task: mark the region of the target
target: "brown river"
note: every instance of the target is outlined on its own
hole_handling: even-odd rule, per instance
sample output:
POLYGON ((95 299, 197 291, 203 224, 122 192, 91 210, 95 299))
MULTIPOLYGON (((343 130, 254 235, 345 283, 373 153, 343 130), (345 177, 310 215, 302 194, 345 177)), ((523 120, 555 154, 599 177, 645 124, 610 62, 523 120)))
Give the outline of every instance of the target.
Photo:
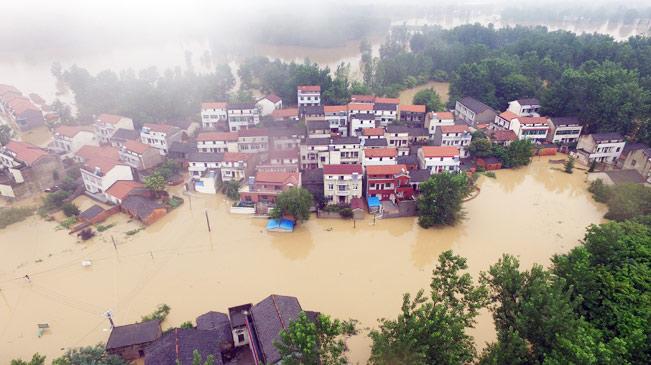
MULTIPOLYGON (((530 166, 517 170, 498 171, 496 179, 480 177, 481 194, 464 205, 466 219, 456 227, 425 230, 418 227, 414 218, 374 221, 368 217, 354 226, 352 221, 311 219, 292 233, 269 233, 264 230, 265 220, 230 214, 223 196, 195 195, 182 206, 151 226, 130 237, 124 233, 138 226, 116 215, 109 221, 118 224, 85 243, 81 243, 51 222, 45 222, 36 216, 0 231, 0 364, 18 356, 27 357, 38 351, 51 359, 63 353, 65 348, 107 341, 109 325, 102 313, 110 309, 118 325, 136 321, 163 302, 173 308, 163 327, 176 326, 209 310, 225 311, 229 306, 258 301, 271 293, 297 295, 304 309, 317 310, 342 318, 356 318, 366 327, 375 327, 377 318, 397 316, 403 293, 427 288, 438 253, 450 249, 468 258, 471 272, 476 275, 493 263, 505 252, 517 255, 525 268, 534 263, 548 264, 551 254, 566 251, 578 244, 589 224, 601 222, 605 208, 593 202, 586 190, 585 175, 577 170, 572 176, 561 172, 545 158, 535 158, 530 166), (50 329, 41 338, 37 337, 37 323, 49 323, 50 329), (213 232, 208 232, 204 215, 207 210, 213 232), (92 266, 82 267, 82 260, 91 260, 92 266), (117 250, 112 246, 111 235, 117 242, 117 250), (31 283, 23 278, 28 273, 31 283)), ((364 333, 350 340, 352 361, 362 363, 368 358, 370 342, 364 333)), ((485 313, 472 333, 480 347, 494 338, 492 319, 485 313)), ((83 198, 82 208, 91 203, 83 198)))

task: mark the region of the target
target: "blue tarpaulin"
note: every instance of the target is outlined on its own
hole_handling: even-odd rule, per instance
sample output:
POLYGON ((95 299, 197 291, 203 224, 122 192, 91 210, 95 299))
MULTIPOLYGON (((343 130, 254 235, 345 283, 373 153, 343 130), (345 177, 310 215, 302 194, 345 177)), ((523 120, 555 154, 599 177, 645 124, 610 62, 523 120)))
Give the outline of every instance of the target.
POLYGON ((266 228, 268 231, 283 232, 292 232, 294 228, 295 223, 291 220, 287 219, 270 219, 267 224, 266 228))
POLYGON ((369 208, 379 208, 381 205, 380 200, 376 197, 368 197, 367 200, 369 208))

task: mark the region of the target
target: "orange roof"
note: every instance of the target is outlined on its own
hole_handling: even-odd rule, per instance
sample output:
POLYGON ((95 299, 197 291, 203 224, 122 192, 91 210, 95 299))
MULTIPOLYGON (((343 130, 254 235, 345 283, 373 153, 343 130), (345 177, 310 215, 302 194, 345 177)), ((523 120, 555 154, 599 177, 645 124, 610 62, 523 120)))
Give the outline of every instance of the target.
POLYGON ((442 133, 459 133, 468 132, 470 128, 466 125, 461 125, 446 125, 440 126, 442 133))
POLYGON ((171 125, 165 124, 145 123, 143 127, 149 128, 151 130, 155 132, 164 133, 168 133, 178 127, 176 127, 171 125))
POLYGON ((367 175, 394 175, 408 171, 406 165, 402 164, 397 165, 376 165, 378 166, 372 165, 366 167, 367 175))
POLYGON ((452 112, 436 112, 431 114, 433 119, 442 120, 454 120, 454 116, 452 112))
POLYGON ((282 109, 274 110, 272 113, 272 117, 275 118, 285 118, 298 117, 298 109, 296 108, 284 108, 286 109, 282 109))
POLYGON ((9 103, 11 108, 17 116, 28 110, 34 110, 38 111, 41 110, 29 100, 17 100, 17 101, 13 103, 11 102, 9 103))
POLYGON ((506 111, 499 114, 499 117, 508 121, 518 118, 518 115, 510 111, 506 111))
POLYGON ((296 88, 300 91, 305 92, 320 92, 321 89, 319 85, 300 85, 296 88))
POLYGON ((403 112, 425 113, 426 111, 426 106, 424 105, 400 104, 400 111, 403 112))
POLYGON ((198 134, 196 138, 197 141, 237 141, 238 137, 238 132, 204 132, 198 134))
POLYGON ((55 129, 55 133, 59 134, 63 136, 71 138, 83 131, 91 132, 87 127, 81 126, 75 126, 61 125, 55 129))
POLYGON ((375 127, 377 128, 363 128, 362 131, 362 135, 365 136, 384 136, 385 132, 385 129, 380 127, 375 127))
POLYGON ((39 147, 28 143, 12 140, 4 147, 8 150, 15 154, 16 159, 30 165, 37 161, 41 158, 47 155, 47 152, 39 147))
POLYGON ((147 149, 152 148, 149 145, 139 142, 140 141, 128 140, 124 143, 124 146, 127 150, 140 154, 144 153, 147 149))
POLYGON ((102 114, 97 117, 97 121, 102 122, 100 123, 115 124, 117 123, 122 119, 126 117, 110 114, 102 114))
POLYGON ((120 200, 124 200, 132 190, 137 189, 144 188, 143 184, 139 182, 127 180, 118 180, 107 189, 106 193, 120 200))
POLYGON ((327 113, 346 112, 347 110, 347 106, 345 105, 328 105, 324 106, 324 112, 327 113))
POLYGON ((80 157, 84 160, 88 160, 95 156, 105 156, 117 160, 119 159, 119 153, 118 149, 114 147, 104 146, 101 147, 97 146, 88 145, 84 145, 76 152, 76 156, 80 157))
POLYGON ((20 91, 15 87, 11 85, 1 84, 0 85, 0 95, 2 95, 8 92, 20 94, 20 91))
POLYGON ((543 124, 547 125, 548 123, 548 118, 546 117, 519 117, 518 119, 520 123, 526 125, 543 124))
POLYGON ((386 104, 400 104, 400 100, 397 98, 388 98, 379 97, 375 98, 375 103, 386 104))
POLYGON ((122 164, 118 159, 112 157, 101 155, 95 155, 85 160, 84 165, 85 169, 92 172, 95 168, 99 168, 102 173, 106 173, 114 167, 114 166, 122 164))
POLYGON ((513 130, 494 130, 490 136, 491 139, 495 141, 515 141, 517 138, 517 136, 513 130))
POLYGON ((368 111, 373 110, 373 104, 365 103, 354 103, 352 102, 347 105, 349 111, 354 110, 361 110, 368 111))
POLYGON ((297 186, 300 180, 300 175, 296 172, 288 173, 290 172, 262 172, 260 171, 256 173, 255 180, 256 183, 262 182, 263 183, 268 183, 281 184, 285 185, 290 184, 297 186))
POLYGON ((201 104, 201 108, 204 109, 224 109, 227 107, 227 103, 225 102, 204 102, 201 104))
POLYGON ((224 152, 223 159, 226 162, 231 162, 248 161, 253 155, 254 154, 239 152, 224 152))
POLYGON ((387 147, 385 148, 366 148, 364 149, 364 153, 365 157, 396 157, 397 155, 397 149, 393 147, 387 147))
POLYGON ((422 152, 424 157, 428 158, 435 157, 455 157, 459 156, 460 152, 458 147, 450 146, 421 146, 422 152))
POLYGON ((351 96, 351 100, 352 102, 356 102, 373 103, 375 100, 375 96, 371 95, 355 94, 351 96))

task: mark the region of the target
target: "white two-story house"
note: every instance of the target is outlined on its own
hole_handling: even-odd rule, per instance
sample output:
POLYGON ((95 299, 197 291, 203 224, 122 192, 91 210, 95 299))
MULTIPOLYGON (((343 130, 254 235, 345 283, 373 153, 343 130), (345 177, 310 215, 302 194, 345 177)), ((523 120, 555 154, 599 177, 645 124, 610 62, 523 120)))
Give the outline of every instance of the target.
POLYGON ((549 140, 553 143, 569 144, 578 142, 580 136, 582 131, 582 126, 577 117, 549 117, 550 127, 549 140))
POLYGON ((349 136, 360 136, 363 134, 363 130, 367 128, 376 128, 375 116, 372 114, 354 114, 350 116, 349 129, 349 136))
POLYGON ((446 172, 458 172, 460 169, 460 151, 458 147, 448 146, 423 146, 417 152, 420 168, 429 170, 431 174, 446 172))
POLYGON ((90 145, 97 146, 99 145, 98 140, 93 130, 87 127, 79 126, 75 126, 61 125, 56 128, 54 132, 53 149, 61 153, 65 156, 70 156, 76 153, 83 145, 90 145))
POLYGON ((225 126, 227 119, 227 102, 204 102, 201 106, 201 122, 202 128, 207 129, 214 129, 220 126, 225 126))
POLYGON ((619 158, 626 144, 625 139, 618 133, 600 133, 594 134, 584 135, 580 137, 577 146, 576 154, 580 162, 587 165, 594 161, 609 164, 615 164, 619 158))
POLYGON ((147 123, 142 127, 140 135, 142 143, 147 144, 158 149, 161 155, 166 155, 169 147, 174 142, 180 142, 182 138, 182 132, 180 128, 165 124, 159 124, 147 123))
POLYGON ((367 147, 363 149, 364 155, 363 166, 380 165, 393 165, 397 164, 398 151, 395 147, 379 148, 371 148, 367 147))
POLYGON ((307 106, 317 106, 321 105, 321 89, 319 85, 299 85, 297 88, 297 104, 299 108, 307 106))
POLYGON ((138 170, 147 170, 155 167, 163 162, 163 157, 156 148, 138 141, 127 140, 119 149, 119 160, 138 170))
POLYGON ((197 151, 202 152, 238 152, 238 132, 202 132, 196 136, 197 151))
POLYGON ((118 129, 123 129, 134 130, 133 119, 122 116, 109 114, 100 114, 97 118, 94 124, 95 131, 97 139, 99 143, 105 144, 109 143, 110 139, 114 132, 118 129))
POLYGON ((330 124, 330 128, 332 133, 340 134, 338 135, 343 136, 348 136, 348 109, 346 105, 334 105, 330 106, 324 106, 324 117, 330 124))
POLYGON ((433 140, 435 145, 442 146, 453 146, 459 148, 460 158, 466 158, 469 154, 467 149, 471 142, 472 138, 471 132, 468 126, 464 124, 459 125, 443 126, 438 128, 433 140))
POLYGON ((340 164, 336 165, 323 165, 324 198, 332 204, 350 204, 352 198, 361 198, 363 189, 363 171, 361 165, 351 164, 340 164))
POLYGON ((514 131, 519 139, 526 139, 533 142, 542 143, 546 141, 549 133, 550 127, 547 117, 519 117, 512 120, 511 123, 510 129, 514 131))
POLYGON ((433 138, 437 128, 444 125, 454 125, 454 114, 450 112, 434 112, 428 114, 425 120, 425 128, 427 128, 430 138, 433 138))
POLYGON ((539 112, 541 107, 539 99, 533 98, 525 98, 508 102, 510 103, 507 110, 521 117, 536 117, 540 116, 539 112))
POLYGON ((260 121, 260 116, 259 111, 256 105, 252 103, 232 103, 227 105, 228 125, 230 131, 239 131, 239 130, 251 128, 258 125, 260 121))

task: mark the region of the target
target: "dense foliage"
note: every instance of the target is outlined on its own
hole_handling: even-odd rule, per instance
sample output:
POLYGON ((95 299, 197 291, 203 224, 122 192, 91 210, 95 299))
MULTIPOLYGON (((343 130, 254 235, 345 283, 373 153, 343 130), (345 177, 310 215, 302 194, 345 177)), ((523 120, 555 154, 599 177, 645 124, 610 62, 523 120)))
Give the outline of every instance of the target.
POLYGON ((381 319, 379 329, 371 331, 372 347, 369 363, 375 365, 410 364, 414 365, 437 364, 469 364, 475 359, 475 349, 472 337, 467 334, 466 330, 474 325, 479 309, 486 304, 487 294, 484 286, 474 284, 471 276, 466 272, 467 266, 466 259, 455 255, 449 250, 439 256, 439 262, 433 273, 430 297, 425 296, 421 289, 412 301, 409 294, 404 294, 401 312, 396 320, 381 319))
POLYGON ((30 361, 25 361, 21 359, 13 359, 10 363, 10 365, 45 365, 45 361, 46 357, 37 353, 32 356, 32 357, 30 361))
POLYGON ((161 304, 151 313, 142 317, 140 322, 144 322, 154 320, 158 320, 159 322, 163 322, 167 317, 168 316, 170 311, 171 311, 171 307, 169 305, 165 304, 161 304))
POLYGON ((28 217, 34 214, 34 208, 30 207, 11 207, 7 208, 0 208, 0 230, 14 223, 22 221, 28 217))
POLYGON ((412 103, 416 105, 426 105, 426 111, 438 111, 443 110, 443 104, 441 101, 439 96, 433 88, 429 88, 418 91, 413 98, 412 103))
POLYGON ((651 214, 651 188, 640 184, 623 184, 611 186, 605 185, 600 178, 592 182, 588 190, 592 193, 594 199, 599 202, 607 204, 608 210, 605 216, 606 218, 618 221, 628 220, 651 214))
POLYGON ((310 216, 310 209, 313 204, 312 194, 307 190, 303 188, 291 188, 277 195, 276 203, 270 214, 271 218, 278 219, 287 216, 293 217, 295 219, 300 222, 308 220, 310 216))
POLYGON ((110 355, 106 353, 103 345, 97 344, 99 345, 70 349, 62 356, 53 360, 52 365, 127 365, 128 363, 118 356, 114 355, 110 355))
POLYGON ((426 228, 439 225, 454 225, 461 217, 462 201, 468 195, 471 187, 467 175, 462 173, 458 174, 445 172, 432 175, 428 180, 420 185, 420 194, 418 198, 418 210, 419 214, 418 223, 421 227, 426 228))
POLYGON ((317 314, 315 318, 309 318, 305 312, 301 312, 296 320, 292 321, 287 328, 280 332, 280 340, 273 345, 278 349, 283 364, 290 365, 310 365, 314 364, 327 365, 342 365, 348 363, 345 355, 348 349, 346 345, 346 339, 353 335, 357 334, 357 322, 353 320, 343 321, 336 319, 332 319, 328 316, 323 314, 317 314))

